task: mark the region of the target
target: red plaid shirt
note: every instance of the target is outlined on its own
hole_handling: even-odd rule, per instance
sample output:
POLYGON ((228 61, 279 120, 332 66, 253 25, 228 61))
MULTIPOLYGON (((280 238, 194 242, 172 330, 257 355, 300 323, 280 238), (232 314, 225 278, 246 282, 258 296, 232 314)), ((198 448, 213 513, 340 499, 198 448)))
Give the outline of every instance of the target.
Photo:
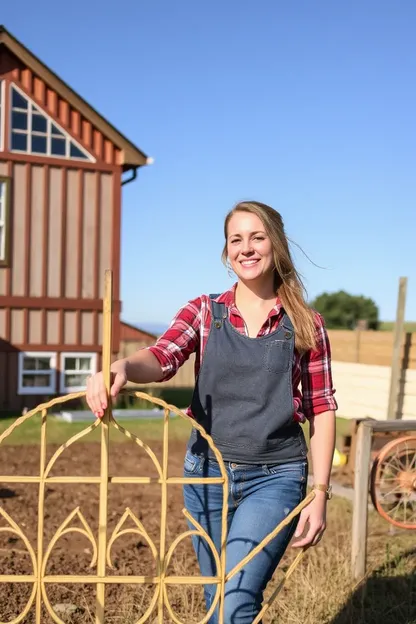
MULTIPOLYGON (((332 380, 330 345, 322 316, 315 311, 316 338, 317 348, 300 356, 295 348, 292 371, 294 406, 294 420, 300 422, 324 411, 337 409, 332 380)), ((157 357, 164 373, 163 382, 171 378, 192 353, 196 353, 195 366, 195 378, 200 368, 210 330, 212 315, 209 296, 203 295, 187 303, 179 310, 168 329, 157 341, 155 345, 147 348, 157 357)), ((227 306, 231 324, 242 333, 246 333, 245 323, 235 304, 235 286, 221 295, 215 300, 227 306)), ((284 315, 284 311, 278 297, 275 304, 259 332, 258 337, 265 336, 276 330, 284 315)), ((189 407, 188 414, 192 416, 189 407)))

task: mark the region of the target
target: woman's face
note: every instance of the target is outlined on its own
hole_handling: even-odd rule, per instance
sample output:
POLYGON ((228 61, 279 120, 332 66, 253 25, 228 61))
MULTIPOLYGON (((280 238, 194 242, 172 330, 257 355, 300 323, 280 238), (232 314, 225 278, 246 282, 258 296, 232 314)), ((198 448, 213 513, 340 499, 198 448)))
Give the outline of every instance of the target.
POLYGON ((227 253, 230 264, 237 277, 243 281, 247 281, 263 279, 267 276, 271 277, 274 266, 273 252, 272 245, 261 219, 256 215, 248 212, 238 211, 233 214, 228 224, 227 239, 227 253))

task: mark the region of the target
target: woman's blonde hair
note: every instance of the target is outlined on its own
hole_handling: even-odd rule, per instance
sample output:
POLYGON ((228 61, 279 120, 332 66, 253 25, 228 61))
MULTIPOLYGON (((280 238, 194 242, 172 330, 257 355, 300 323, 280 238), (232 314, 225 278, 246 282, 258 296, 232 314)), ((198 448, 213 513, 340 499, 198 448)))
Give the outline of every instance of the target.
POLYGON ((268 205, 255 201, 244 201, 237 204, 226 216, 224 226, 225 243, 222 255, 223 263, 227 264, 227 247, 228 225, 231 218, 236 212, 247 212, 257 215, 263 224, 272 244, 276 275, 275 276, 276 293, 292 323, 295 331, 295 346, 300 353, 316 348, 316 339, 314 313, 304 300, 306 292, 301 278, 294 265, 289 248, 288 240, 284 231, 284 225, 281 215, 268 205))

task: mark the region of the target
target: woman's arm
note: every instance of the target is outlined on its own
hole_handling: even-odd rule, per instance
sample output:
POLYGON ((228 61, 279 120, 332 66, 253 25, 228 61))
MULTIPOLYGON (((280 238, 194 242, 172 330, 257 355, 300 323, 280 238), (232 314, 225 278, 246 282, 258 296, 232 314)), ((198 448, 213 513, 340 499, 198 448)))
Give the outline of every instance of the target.
MULTIPOLYGON (((335 410, 330 410, 310 419, 310 446, 312 458, 314 485, 329 485, 335 442, 335 410)), ((320 540, 326 527, 326 512, 327 498, 326 493, 320 490, 315 490, 315 498, 301 513, 295 537, 299 537, 304 533, 307 523, 308 527, 306 535, 301 539, 293 544, 296 547, 300 547, 314 545, 320 540)))
MULTIPOLYGON (((323 319, 320 315, 316 314, 316 348, 303 356, 301 363, 301 377, 303 401, 303 410, 310 423, 310 447, 312 459, 314 484, 328 486, 330 478, 335 442, 335 412, 337 405, 334 395, 331 367, 331 355, 329 342, 323 319)), ((301 513, 295 537, 300 537, 308 524, 307 534, 293 545, 299 547, 314 545, 319 541, 326 527, 326 507, 327 501, 326 492, 319 490, 315 490, 315 498, 301 513)))
MULTIPOLYGON (((168 329, 157 341, 155 345, 147 348, 141 349, 130 356, 116 361, 111 366, 111 383, 110 394, 115 398, 127 382, 140 383, 148 383, 166 380, 174 376, 180 367, 199 346, 201 317, 201 298, 197 298, 181 308, 174 318, 168 329)), ((87 386, 86 400, 91 410, 98 417, 102 417, 108 403, 103 373, 99 372, 88 379, 87 386)))
POLYGON ((310 447, 312 460, 314 483, 329 485, 335 445, 335 411, 331 410, 310 418, 310 447))

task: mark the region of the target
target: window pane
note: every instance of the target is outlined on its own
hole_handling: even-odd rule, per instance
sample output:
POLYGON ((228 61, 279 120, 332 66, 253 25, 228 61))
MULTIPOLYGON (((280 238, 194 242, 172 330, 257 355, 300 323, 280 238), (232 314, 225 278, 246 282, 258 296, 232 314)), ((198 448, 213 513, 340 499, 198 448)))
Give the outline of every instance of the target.
POLYGON ((42 115, 37 114, 33 114, 32 117, 32 130, 36 132, 42 132, 46 133, 47 131, 47 119, 42 115))
POLYGON ((65 374, 65 387, 67 388, 82 387, 86 387, 88 375, 86 374, 65 374))
POLYGON ((23 376, 23 387, 45 387, 45 388, 49 387, 51 383, 51 379, 50 374, 35 374, 25 373, 23 376))
POLYGON ((31 139, 31 151, 35 153, 47 154, 47 138, 43 136, 32 135, 31 139))
POLYGON ((77 146, 72 143, 70 143, 70 157, 74 158, 85 159, 83 160, 88 160, 88 159, 85 155, 77 146))
POLYGON ((12 135, 11 148, 12 150, 27 151, 27 135, 25 134, 17 133, 13 132, 12 135))
POLYGON ((86 371, 90 371, 91 369, 91 358, 89 357, 84 357, 79 359, 79 370, 86 371))
POLYGON ((1 224, 0 226, 0 260, 4 260, 5 258, 5 247, 4 242, 5 244, 4 235, 4 228, 1 224))
POLYGON ((51 126, 51 128, 52 134, 58 136, 63 137, 65 136, 64 133, 60 130, 59 129, 56 125, 52 123, 51 126))
POLYGON ((65 139, 57 138, 52 138, 51 143, 51 154, 54 155, 61 156, 65 156, 66 154, 66 143, 65 139))
POLYGON ((19 93, 14 89, 12 89, 12 107, 15 108, 27 109, 28 107, 28 101, 19 93))
POLYGON ((12 129, 14 129, 27 130, 28 124, 28 118, 27 113, 13 111, 12 114, 12 129))
POLYGON ((66 370, 77 370, 76 362, 76 358, 74 357, 65 357, 64 364, 65 371, 66 370))
POLYGON ((35 357, 25 356, 23 363, 23 370, 50 370, 51 366, 50 360, 50 356, 40 357, 35 357))

